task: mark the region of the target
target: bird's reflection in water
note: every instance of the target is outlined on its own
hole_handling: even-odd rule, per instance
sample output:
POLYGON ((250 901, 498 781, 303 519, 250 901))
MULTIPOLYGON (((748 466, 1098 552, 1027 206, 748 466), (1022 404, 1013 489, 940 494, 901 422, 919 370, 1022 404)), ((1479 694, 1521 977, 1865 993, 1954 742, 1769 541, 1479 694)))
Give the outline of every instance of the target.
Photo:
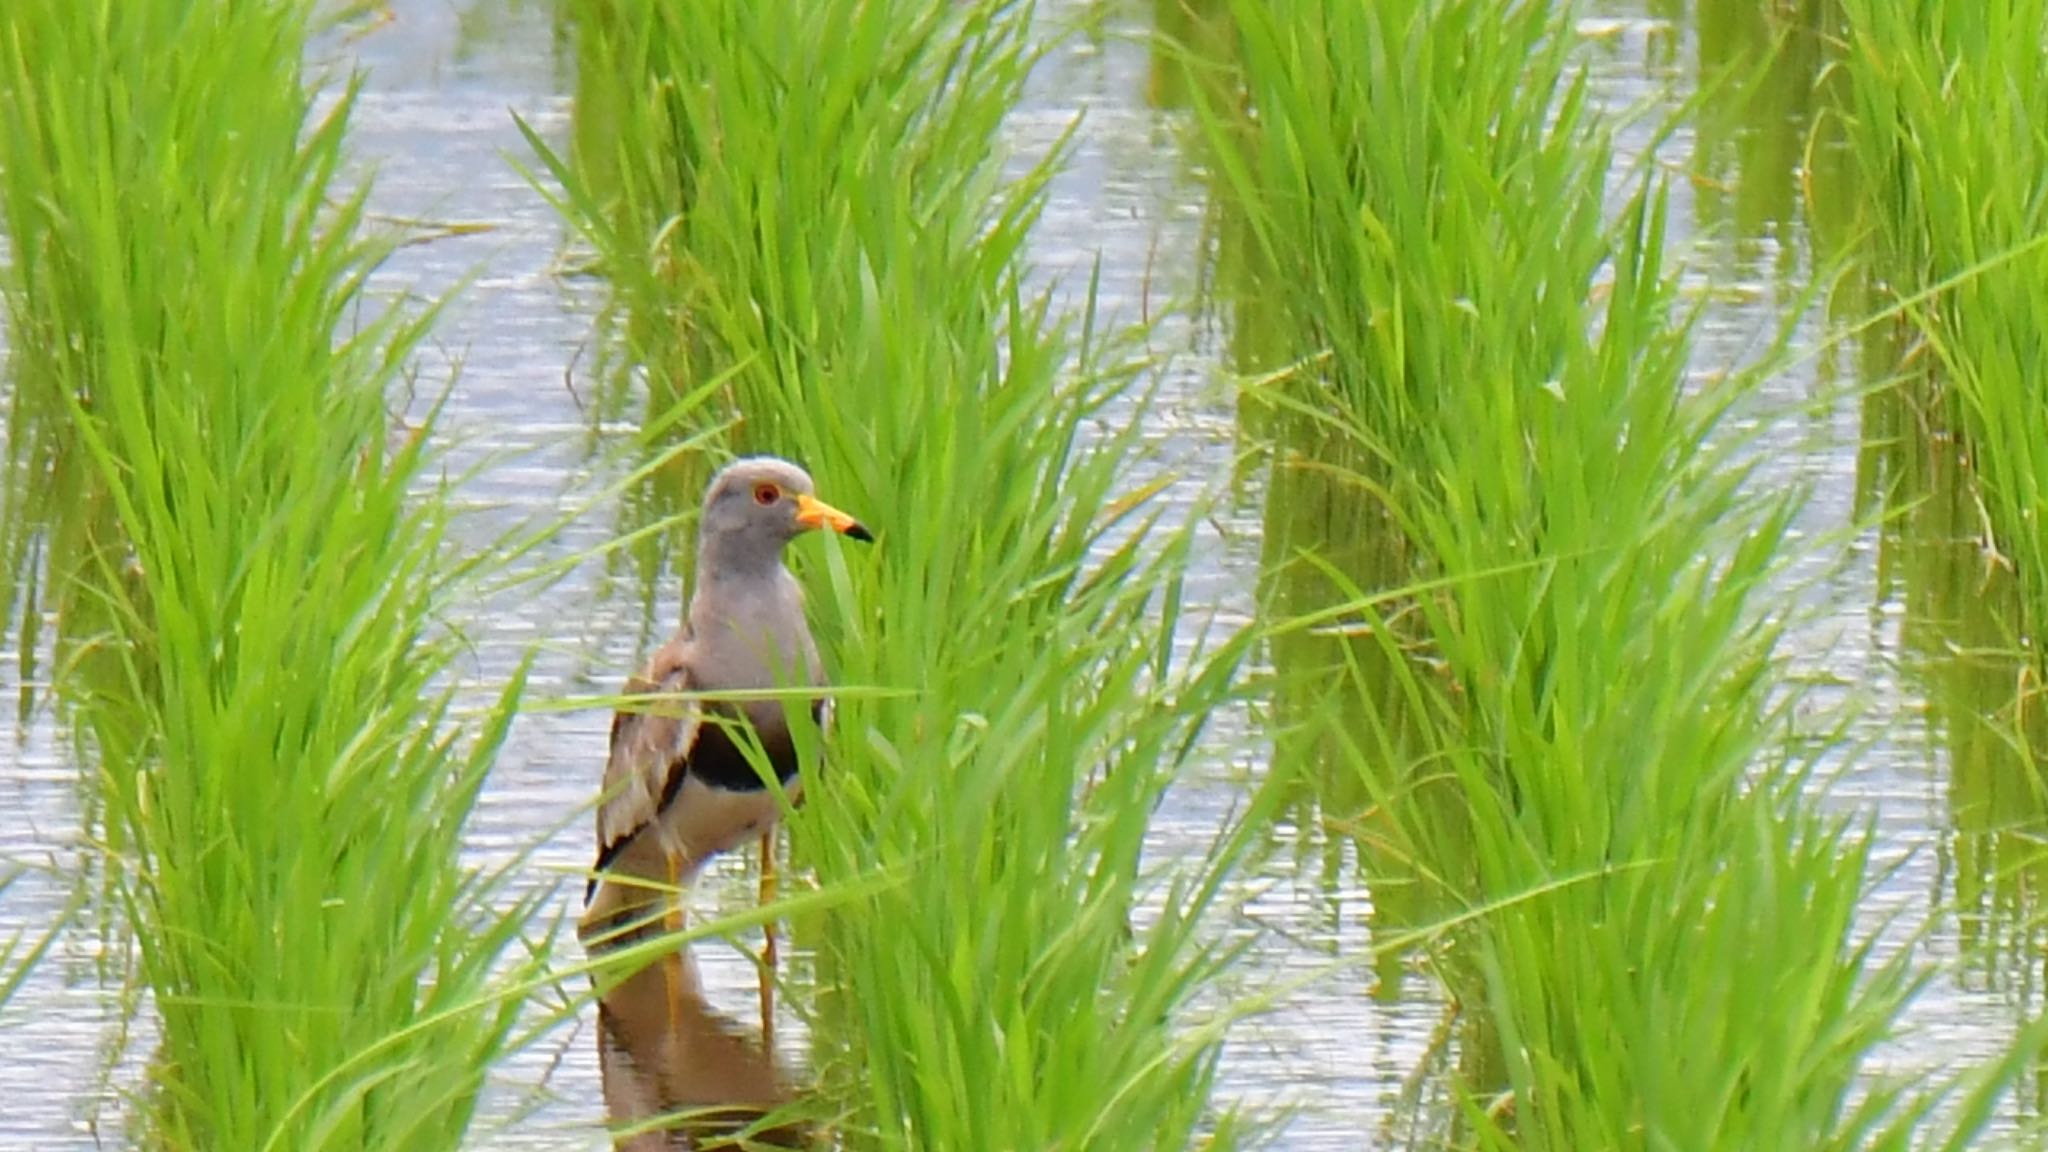
POLYGON ((601 1075, 609 1120, 620 1152, 672 1152, 679 1149, 801 1148, 810 1146, 802 1124, 767 1122, 768 1114, 792 1100, 790 1081, 748 1028, 713 1008, 705 998, 695 960, 685 948, 649 963, 601 993, 598 1036, 601 1075))

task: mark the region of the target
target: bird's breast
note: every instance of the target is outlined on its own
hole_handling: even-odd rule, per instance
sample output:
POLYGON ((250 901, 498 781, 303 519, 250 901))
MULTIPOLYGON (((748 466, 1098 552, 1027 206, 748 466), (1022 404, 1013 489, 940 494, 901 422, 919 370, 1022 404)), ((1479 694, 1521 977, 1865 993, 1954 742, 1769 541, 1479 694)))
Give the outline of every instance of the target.
MULTIPOLYGON (((696 863, 744 844, 779 820, 783 804, 774 793, 758 786, 750 791, 731 791, 714 786, 693 776, 685 781, 675 802, 663 813, 663 834, 684 859, 696 863)), ((792 781, 784 793, 793 804, 800 795, 800 781, 792 781)))

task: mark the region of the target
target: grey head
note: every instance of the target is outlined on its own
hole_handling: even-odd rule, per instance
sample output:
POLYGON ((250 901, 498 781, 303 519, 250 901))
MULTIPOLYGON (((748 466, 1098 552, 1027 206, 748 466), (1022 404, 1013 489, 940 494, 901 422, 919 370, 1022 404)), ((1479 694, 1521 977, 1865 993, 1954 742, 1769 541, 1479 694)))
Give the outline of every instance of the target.
POLYGON ((870 532, 853 517, 817 499, 813 480, 804 469, 786 460, 769 456, 752 456, 733 461, 714 476, 707 489, 699 529, 700 577, 713 582, 732 577, 759 578, 773 573, 780 566, 783 548, 800 534, 826 527, 860 541, 872 540, 870 532))

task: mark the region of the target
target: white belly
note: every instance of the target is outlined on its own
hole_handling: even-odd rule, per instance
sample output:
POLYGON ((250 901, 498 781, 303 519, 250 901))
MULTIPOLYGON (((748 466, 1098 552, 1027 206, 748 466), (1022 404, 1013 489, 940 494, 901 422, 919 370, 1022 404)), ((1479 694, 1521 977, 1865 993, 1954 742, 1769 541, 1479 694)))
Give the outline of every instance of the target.
MULTIPOLYGON (((774 792, 766 788, 746 791, 728 791, 709 787, 695 777, 687 777, 663 815, 661 833, 666 847, 682 859, 685 876, 693 874, 708 859, 757 837, 782 818, 782 806, 774 792)), ((800 798, 801 780, 792 778, 783 791, 792 805, 800 798)))

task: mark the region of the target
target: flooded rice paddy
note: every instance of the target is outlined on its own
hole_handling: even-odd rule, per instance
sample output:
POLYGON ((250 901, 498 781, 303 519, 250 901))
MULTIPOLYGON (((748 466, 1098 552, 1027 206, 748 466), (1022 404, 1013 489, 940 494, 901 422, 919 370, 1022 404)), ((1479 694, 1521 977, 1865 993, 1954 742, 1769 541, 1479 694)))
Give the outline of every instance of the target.
MULTIPOLYGON (((469 279, 435 333, 424 379, 461 365, 442 429, 454 468, 482 468, 461 493, 479 537, 572 505, 628 468, 588 411, 597 284, 566 274, 563 225, 515 166, 528 158, 512 112, 555 141, 567 134, 571 58, 551 5, 540 0, 398 0, 391 23, 336 51, 368 71, 353 148, 377 173, 377 213, 465 227, 405 250, 380 273, 380 288, 434 295, 469 279)), ((1870 514, 1863 402, 1827 391, 1854 372, 1849 347, 1815 353, 1773 379, 1752 419, 1770 421, 1757 483, 1811 489, 1796 528, 1809 556, 1782 593, 1797 622, 1783 650, 1817 706, 1858 710, 1835 759, 1831 802, 1871 817, 1883 880, 1865 915, 1892 923, 1889 940, 1947 963, 2018 909, 1959 829, 1954 784, 1931 698, 1942 683, 1913 650, 1907 596, 1870 514)), ((1262 478, 1244 459, 1218 332, 1186 306, 1200 280, 1207 190, 1187 151, 1179 113, 1157 110, 1146 5, 1106 3, 1053 6, 1092 27, 1052 57, 1011 130, 1021 153, 1044 148, 1083 113, 1072 162, 1055 183, 1032 257, 1043 274, 1079 281, 1100 258, 1102 304, 1119 316, 1163 315, 1164 401, 1145 417, 1147 438, 1186 496, 1222 493, 1189 577, 1188 598, 1227 617, 1249 615, 1260 561, 1262 478)), ((1374 945, 1375 912, 1348 845, 1306 807, 1272 832, 1279 849, 1240 883, 1232 929, 1256 941, 1236 978, 1249 990, 1323 972, 1232 1033, 1218 1096, 1285 1118, 1277 1146, 1310 1151, 1398 1146, 1445 1055, 1446 1006, 1433 981, 1398 964, 1340 966, 1374 945)), ((1673 213, 1694 289, 1707 298, 1693 363, 1703 377, 1750 361, 1791 308, 1801 312, 1796 342, 1817 349, 1829 325, 1803 294, 1813 265, 1800 175, 1814 76, 1789 52, 1737 112, 1711 109, 1664 144, 1658 158, 1673 171, 1673 213)), ((703 993, 684 1035, 636 1043, 630 1001, 566 1027, 501 1070, 473 1139, 477 1148, 600 1148, 606 1120, 687 1103, 719 1071, 747 1095, 802 1081, 802 1022, 786 1010, 777 1021, 777 1067, 755 1046, 755 969, 735 949, 707 944, 692 955, 703 993)), ((140 1081, 150 1015, 132 1008, 89 910, 0 1015, 0 1150, 119 1147, 124 1094, 140 1081)), ((607 693, 679 616, 679 575, 588 559, 568 578, 495 606, 491 631, 475 638, 476 671, 487 686, 535 643, 544 651, 531 682, 535 698, 607 693)), ((521 717, 483 797, 469 842, 479 859, 506 860, 544 841, 528 865, 541 885, 588 865, 587 804, 605 751, 606 712, 538 710, 521 717)), ((76 768, 47 711, 0 710, 0 858, 37 866, 0 899, 0 940, 47 921, 72 895, 55 876, 93 868, 76 768)), ((1765 33, 1694 15, 1683 3, 1611 3, 1579 24, 1601 100, 1614 108, 1671 106, 1723 61, 1768 45, 1765 33)), ((2039 957, 2011 927, 2012 947, 1944 972, 1917 1002, 1883 1066, 1907 1075, 1989 1059, 2032 1011, 2039 957)), ((1251 715, 1219 718, 1203 769, 1178 787, 1148 846, 1153 855, 1199 854, 1268 754, 1251 715)), ((754 892, 745 861, 728 860, 701 885, 697 907, 744 907, 754 892)), ((555 557, 584 555, 616 532, 616 509, 597 507, 549 545, 555 557)), ((22 654, 0 651, 0 687, 12 684, 22 654)), ((1621 139, 1642 147, 1648 124, 1621 139)))

